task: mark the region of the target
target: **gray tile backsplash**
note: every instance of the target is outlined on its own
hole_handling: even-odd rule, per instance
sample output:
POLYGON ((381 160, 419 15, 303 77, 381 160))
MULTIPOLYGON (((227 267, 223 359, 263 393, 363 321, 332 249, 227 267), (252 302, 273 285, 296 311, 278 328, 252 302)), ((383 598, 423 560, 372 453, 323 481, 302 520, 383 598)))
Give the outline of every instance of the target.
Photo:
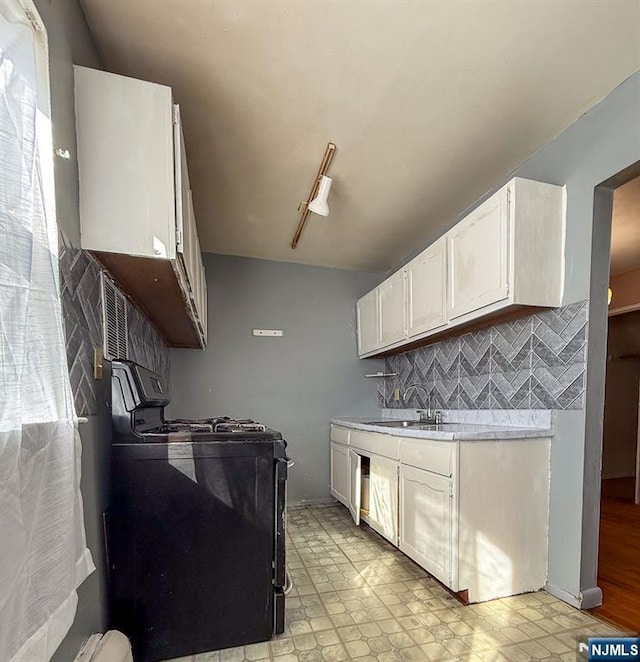
POLYGON ((428 406, 441 409, 580 409, 584 406, 587 330, 587 302, 583 301, 556 309, 545 310, 526 317, 496 325, 387 358, 384 372, 398 372, 398 377, 380 379, 378 386, 378 406, 390 408, 423 408, 428 406), (412 389, 405 400, 405 393, 410 384, 421 384, 427 392, 420 388, 412 389), (401 400, 393 400, 394 389, 400 389, 401 400))
MULTIPOLYGON (((101 267, 89 253, 73 246, 65 235, 59 232, 59 254, 60 284, 66 339, 67 357, 77 416, 93 415, 97 412, 96 389, 93 374, 93 347, 102 347, 103 329, 100 278, 101 267)), ((129 358, 167 377, 169 372, 169 354, 163 339, 142 313, 127 299, 127 315, 129 350, 129 358)))

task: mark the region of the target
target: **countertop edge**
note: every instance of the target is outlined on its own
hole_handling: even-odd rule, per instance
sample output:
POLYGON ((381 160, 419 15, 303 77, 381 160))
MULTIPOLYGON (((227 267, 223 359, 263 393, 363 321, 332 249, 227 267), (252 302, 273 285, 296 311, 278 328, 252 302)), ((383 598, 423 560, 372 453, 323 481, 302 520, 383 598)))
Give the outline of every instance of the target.
POLYGON ((391 436, 423 439, 457 441, 481 441, 530 439, 534 438, 547 439, 553 437, 553 428, 511 427, 505 430, 505 426, 495 426, 496 430, 488 431, 484 430, 476 432, 471 431, 463 432, 430 431, 402 428, 391 428, 384 426, 378 426, 344 418, 335 417, 330 419, 330 423, 354 429, 384 434, 391 436))

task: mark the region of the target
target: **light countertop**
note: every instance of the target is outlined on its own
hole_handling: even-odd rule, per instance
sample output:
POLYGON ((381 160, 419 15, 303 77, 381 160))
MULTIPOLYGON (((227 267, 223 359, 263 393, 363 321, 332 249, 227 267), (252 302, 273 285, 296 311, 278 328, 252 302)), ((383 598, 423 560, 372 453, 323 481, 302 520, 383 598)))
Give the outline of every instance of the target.
MULTIPOLYGON (((495 440, 537 438, 547 438, 552 437, 554 433, 552 425, 530 426, 523 426, 473 423, 469 422, 446 422, 440 426, 432 426, 428 429, 394 427, 383 425, 376 425, 375 417, 345 417, 343 418, 332 418, 331 423, 349 428, 366 431, 386 434, 398 437, 406 437, 439 440, 469 441, 480 440, 495 440)), ((377 420, 394 420, 387 417, 379 417, 377 420)))

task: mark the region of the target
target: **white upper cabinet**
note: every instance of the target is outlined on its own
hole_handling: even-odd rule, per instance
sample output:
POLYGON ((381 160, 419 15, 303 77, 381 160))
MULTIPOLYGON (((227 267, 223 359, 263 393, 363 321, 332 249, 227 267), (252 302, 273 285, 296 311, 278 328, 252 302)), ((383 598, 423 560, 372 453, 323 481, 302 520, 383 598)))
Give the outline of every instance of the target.
POLYGON ((508 189, 503 189, 480 206, 460 222, 448 233, 450 276, 450 317, 454 318, 507 298, 508 294, 509 214, 508 189))
POLYGON ((480 205, 443 236, 379 286, 381 339, 378 346, 359 347, 359 356, 373 356, 381 350, 400 348, 408 341, 414 342, 450 329, 511 308, 535 306, 554 307, 561 305, 564 270, 563 250, 564 216, 564 187, 514 177, 509 183, 480 205))
POLYGON ((406 276, 402 269, 386 280, 378 287, 380 304, 380 321, 381 347, 385 347, 405 338, 407 333, 406 324, 406 276))
POLYGON ((175 347, 204 347, 206 343, 206 285, 192 201, 179 108, 173 102, 171 89, 162 85, 77 66, 75 72, 76 121, 79 169, 81 233, 82 248, 92 251, 122 288, 155 325, 169 345, 175 347))
POLYGON ((79 164, 81 229, 82 247, 91 250, 125 253, 131 255, 174 259, 176 254, 176 216, 174 186, 173 92, 168 87, 92 69, 75 66, 76 122, 79 164))
POLYGON ((449 273, 450 319, 463 321, 513 305, 554 307, 561 305, 563 272, 563 243, 564 191, 561 187, 519 178, 515 178, 466 217, 448 233, 449 247, 449 273))
POLYGON ((360 355, 369 353, 380 348, 380 322, 379 293, 377 288, 358 300, 356 308, 357 312, 357 325, 358 347, 360 355))
POLYGON ((444 326, 447 322, 447 244, 445 238, 441 238, 415 258, 406 267, 407 299, 407 314, 408 336, 412 337, 444 326))

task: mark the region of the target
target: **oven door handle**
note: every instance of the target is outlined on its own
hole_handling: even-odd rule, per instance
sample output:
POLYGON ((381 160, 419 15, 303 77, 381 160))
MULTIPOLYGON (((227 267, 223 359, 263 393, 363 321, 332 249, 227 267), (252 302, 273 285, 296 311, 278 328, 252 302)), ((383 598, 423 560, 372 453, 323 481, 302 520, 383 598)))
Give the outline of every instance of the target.
POLYGON ((287 458, 277 458, 275 461, 275 539, 274 562, 274 572, 273 583, 276 588, 284 588, 286 581, 286 553, 285 549, 286 541, 286 483, 288 476, 288 469, 290 460, 287 458))

